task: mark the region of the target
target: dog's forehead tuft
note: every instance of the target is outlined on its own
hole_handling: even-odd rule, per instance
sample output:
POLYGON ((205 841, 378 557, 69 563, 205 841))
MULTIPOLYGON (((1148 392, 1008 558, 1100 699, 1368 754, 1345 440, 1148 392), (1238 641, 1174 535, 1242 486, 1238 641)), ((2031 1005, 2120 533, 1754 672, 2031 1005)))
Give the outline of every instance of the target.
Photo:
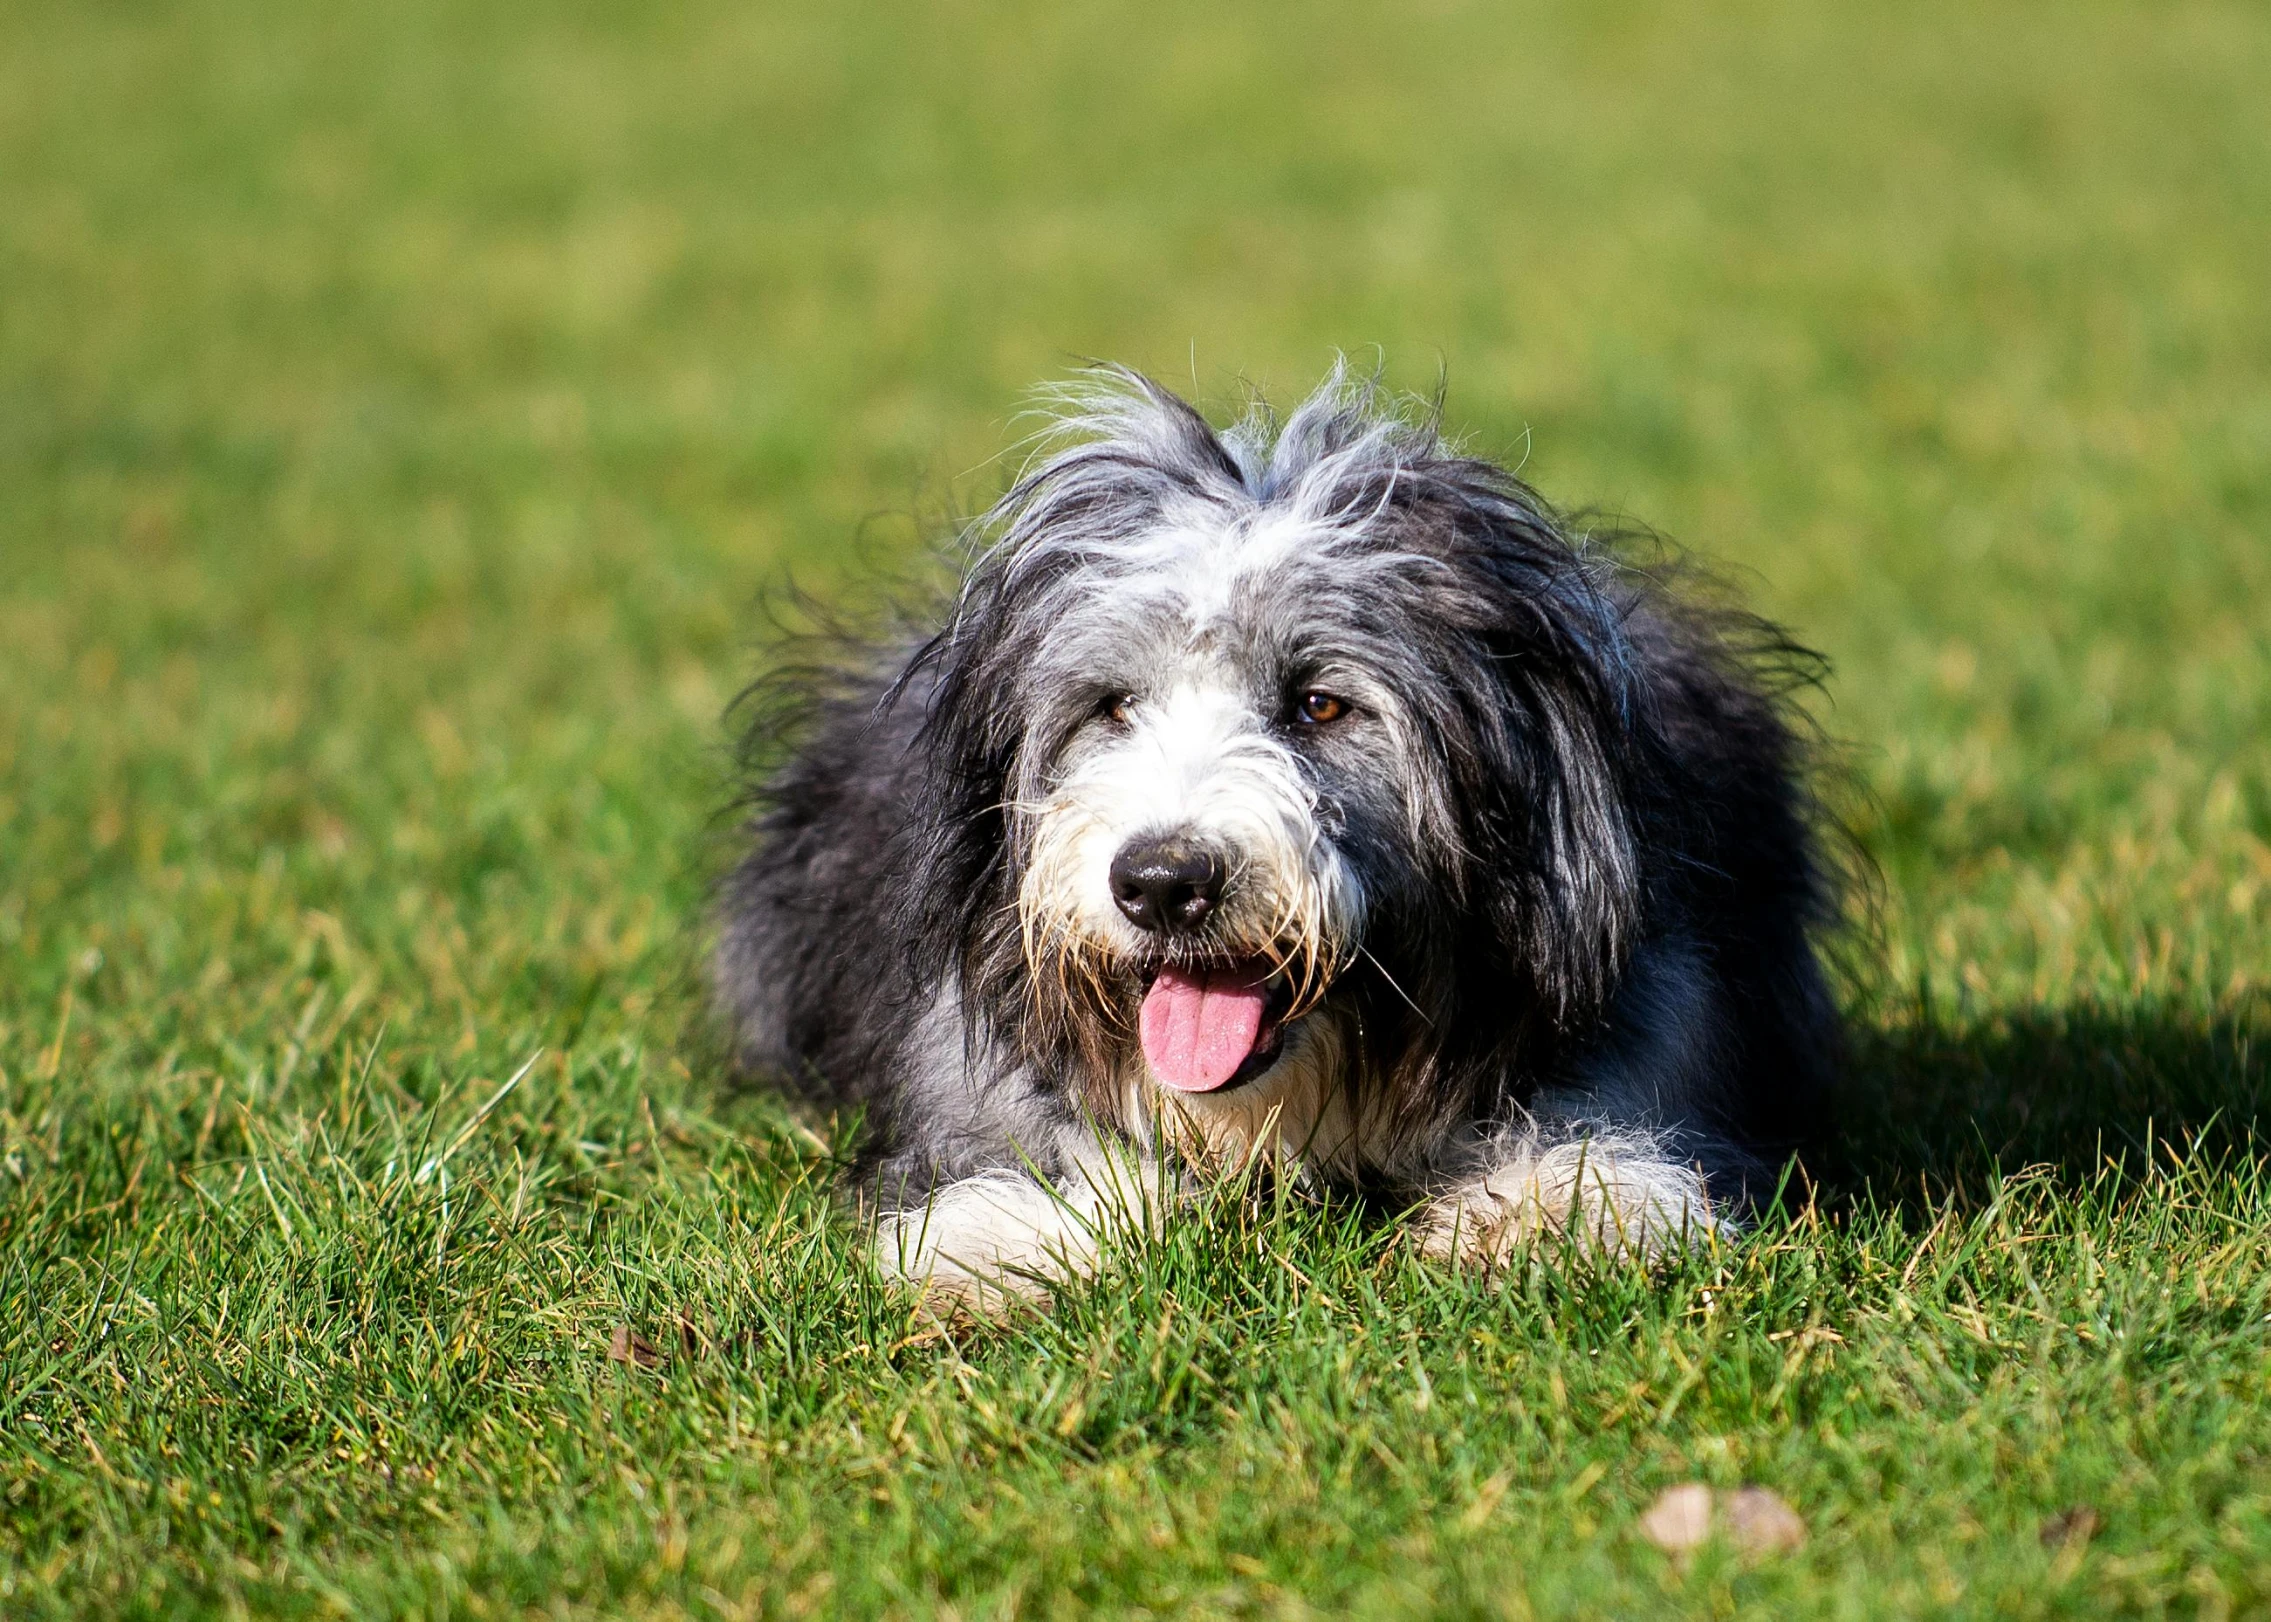
POLYGON ((1165 572, 1164 587, 1179 607, 1193 640, 1210 638, 1232 628, 1275 574, 1305 572, 1313 577, 1336 538, 1329 529, 1298 513, 1273 506, 1241 512, 1218 511, 1212 523, 1186 520, 1177 527, 1173 562, 1165 572))
POLYGON ((980 650, 995 679, 1013 679, 1045 715, 1047 729, 1106 689, 1152 690, 1168 663, 1205 649, 1233 663, 1262 707, 1283 705, 1285 684, 1316 675, 1415 703, 1481 645, 1520 636, 1589 654, 1618 645, 1614 611, 1591 565, 1513 474, 1464 456, 1438 434, 1434 420, 1338 374, 1280 425, 1263 415, 1217 431, 1186 403, 1135 374, 1110 373, 1075 394, 1048 455, 1037 458, 980 526, 994 540, 973 571, 965 600, 978 610, 945 635, 980 650))
POLYGON ((1321 539, 1360 533, 1418 478, 1456 452, 1442 440, 1431 413, 1419 414, 1339 368, 1281 425, 1259 406, 1233 427, 1216 430, 1190 405, 1137 372, 1101 367, 1044 398, 1049 427, 1036 437, 1037 455, 990 517, 1009 576, 1050 574, 1063 564, 1143 571, 1173 561, 1200 537, 1278 529, 1262 519, 1290 520, 1290 534, 1321 539))

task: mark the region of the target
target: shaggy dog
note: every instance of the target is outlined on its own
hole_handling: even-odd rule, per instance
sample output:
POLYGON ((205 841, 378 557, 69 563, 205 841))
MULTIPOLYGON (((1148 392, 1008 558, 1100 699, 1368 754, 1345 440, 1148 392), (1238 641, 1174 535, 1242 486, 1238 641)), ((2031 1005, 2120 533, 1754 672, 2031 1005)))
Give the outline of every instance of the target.
POLYGON ((1047 450, 973 531, 977 557, 936 634, 856 658, 813 692, 788 755, 756 789, 748 852, 721 892, 713 981, 743 1064, 868 1120, 860 1183, 886 1267, 983 1303, 1090 1267, 1114 1227, 1167 1220, 1174 1190, 1211 1163, 1260 1164, 1408 1204, 1427 1252, 1488 1267, 1544 1231, 1635 1257, 1696 1241, 1740 1219, 1809 1126, 1839 1045, 1815 944, 1836 905, 1784 691, 1806 657, 1763 623, 1718 605, 1674 568, 1642 566, 1572 530, 1515 476, 1446 445, 1434 422, 1336 375, 1280 426, 1262 409, 1226 431, 1144 376, 1107 368, 1061 394, 1047 450))

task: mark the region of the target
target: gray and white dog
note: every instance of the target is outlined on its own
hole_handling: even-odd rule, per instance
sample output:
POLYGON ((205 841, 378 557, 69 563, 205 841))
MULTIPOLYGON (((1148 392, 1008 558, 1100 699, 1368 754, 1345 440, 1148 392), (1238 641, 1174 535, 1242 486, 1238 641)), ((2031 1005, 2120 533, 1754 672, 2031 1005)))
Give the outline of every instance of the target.
POLYGON ((1228 1159, 1406 1203, 1429 1253, 1490 1266, 1548 1230, 1622 1254, 1653 1255, 1738 1222, 1812 1123, 1839 1045, 1815 942, 1837 909, 1797 730, 1779 695, 1806 657, 1763 623, 1571 529, 1517 478, 1444 442, 1433 419, 1336 374, 1281 425, 1262 409, 1225 431, 1140 374, 1104 368, 1058 395, 1047 449, 975 529, 976 559, 935 635, 856 653, 818 680, 754 796, 748 853, 721 889, 713 982, 743 1065, 868 1119, 859 1180, 885 1266, 981 1302, 1089 1268, 1122 1221, 1172 1221, 1171 1188, 1228 1159))

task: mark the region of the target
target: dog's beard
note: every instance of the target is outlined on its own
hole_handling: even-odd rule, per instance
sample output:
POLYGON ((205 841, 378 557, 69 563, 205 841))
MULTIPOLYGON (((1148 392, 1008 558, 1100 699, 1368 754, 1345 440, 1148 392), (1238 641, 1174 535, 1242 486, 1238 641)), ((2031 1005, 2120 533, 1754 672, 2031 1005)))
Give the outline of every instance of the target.
POLYGON ((1100 913, 1098 883, 1083 887, 1077 858, 1093 859, 1100 840, 1066 836, 1069 816, 1053 828, 1045 818, 1019 890, 1019 925, 1032 1017, 1059 1050, 1075 1053, 1088 1092, 1118 1096, 1132 1068, 1169 1093, 1191 1096, 1231 1091, 1267 1072, 1282 1051, 1288 1030, 1322 1003, 1353 953, 1353 945, 1331 920, 1323 886, 1303 862, 1241 863, 1229 876, 1230 903, 1205 928, 1187 935, 1151 936, 1100 913))

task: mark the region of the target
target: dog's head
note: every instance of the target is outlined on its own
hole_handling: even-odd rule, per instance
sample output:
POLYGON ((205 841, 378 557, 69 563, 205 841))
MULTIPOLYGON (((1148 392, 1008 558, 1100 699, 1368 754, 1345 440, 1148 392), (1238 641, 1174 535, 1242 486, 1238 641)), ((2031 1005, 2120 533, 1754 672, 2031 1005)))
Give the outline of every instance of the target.
POLYGON ((1433 429, 1336 376, 1278 429, 1260 415, 1220 433, 1184 402, 1137 375, 1111 371, 1072 398, 1065 440, 998 505, 956 612, 917 667, 927 704, 927 852, 920 900, 969 991, 990 1004, 995 1026, 1114 1089, 1134 1073, 1166 1096, 1202 1107, 1304 1067, 1346 1084, 1399 1076, 1440 1093, 1447 1068, 1477 1067, 1519 1035, 1590 1016, 1616 971, 1638 901, 1624 762, 1632 694, 1614 579, 1562 535, 1541 503, 1504 469, 1455 454, 1433 429))

